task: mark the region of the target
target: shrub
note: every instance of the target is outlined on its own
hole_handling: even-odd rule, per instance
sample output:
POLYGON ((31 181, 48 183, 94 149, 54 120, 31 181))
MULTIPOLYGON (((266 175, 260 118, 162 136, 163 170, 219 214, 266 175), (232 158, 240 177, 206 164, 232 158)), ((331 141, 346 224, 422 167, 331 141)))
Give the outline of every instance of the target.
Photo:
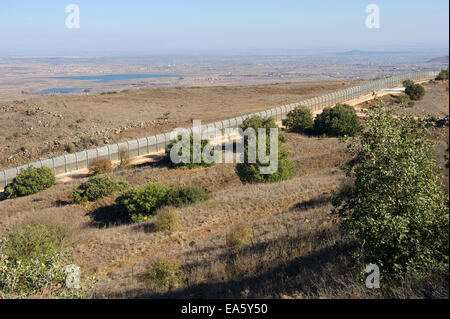
POLYGON ((442 70, 438 75, 435 80, 439 81, 448 80, 448 70, 442 70))
POLYGON ((66 144, 65 143, 64 148, 67 153, 75 153, 76 151, 75 146, 72 144, 66 144))
POLYGON ((253 234, 252 230, 244 226, 240 225, 229 234, 227 238, 227 245, 231 248, 237 248, 245 246, 251 243, 253 239, 253 234))
POLYGON ((119 168, 125 168, 129 167, 130 163, 129 153, 127 148, 125 147, 120 147, 119 150, 119 168))
POLYGON ((43 261, 58 250, 60 242, 56 232, 41 224, 35 225, 28 225, 16 231, 9 233, 6 244, 2 247, 2 252, 6 254, 10 260, 15 261, 28 262, 33 259, 37 259, 43 261))
POLYGON ((116 199, 119 211, 126 217, 135 222, 146 220, 150 216, 155 214, 155 210, 166 204, 169 188, 165 186, 156 183, 152 183, 139 188, 134 188, 129 190, 116 199))
POLYGON ((87 182, 82 183, 79 187, 73 190, 71 194, 72 201, 75 203, 81 203, 95 200, 109 195, 116 191, 125 190, 130 185, 124 181, 120 181, 115 178, 103 175, 91 177, 87 182))
POLYGON ((412 102, 413 103, 410 98, 409 95, 405 94, 403 94, 399 96, 399 100, 398 100, 401 107, 405 107, 412 106, 410 103, 412 102))
POLYGON ((11 183, 6 186, 5 191, 5 196, 10 199, 29 195, 34 194, 51 187, 55 182, 55 178, 53 173, 51 169, 47 167, 42 167, 38 168, 31 166, 29 168, 21 170, 21 172, 15 177, 11 183))
MULTIPOLYGON (((286 141, 286 137, 280 132, 278 132, 278 165, 275 172, 271 174, 262 174, 260 169, 267 167, 273 163, 262 164, 258 154, 256 157, 256 163, 249 163, 249 137, 245 135, 244 138, 244 145, 243 162, 236 165, 236 172, 243 183, 268 183, 292 179, 292 174, 294 167, 289 158, 289 153, 284 144, 286 141)), ((244 132, 249 128, 253 128, 257 133, 259 128, 266 128, 266 154, 270 154, 270 128, 278 128, 278 127, 273 117, 267 118, 263 118, 258 116, 254 116, 245 120, 240 127, 244 132)), ((258 144, 259 138, 256 136, 256 151, 259 147, 258 144)))
POLYGON ((209 196, 203 188, 195 186, 175 186, 170 189, 168 193, 167 200, 167 205, 171 205, 177 207, 185 206, 199 202, 208 200, 209 196))
POLYGON ((317 134, 325 134, 329 136, 355 136, 359 132, 361 128, 360 121, 357 115, 355 110, 352 106, 345 104, 338 104, 333 108, 324 108, 322 113, 317 115, 314 122, 314 129, 317 134))
POLYGON ((42 298, 46 293, 50 297, 62 297, 71 298, 82 297, 81 292, 77 289, 69 289, 65 286, 66 278, 65 266, 71 263, 68 254, 60 249, 61 242, 58 237, 62 234, 59 229, 52 227, 48 227, 42 224, 29 225, 10 233, 7 238, 0 239, 0 298, 25 298, 38 296, 42 298))
POLYGON ((179 218, 177 213, 176 208, 175 208, 171 206, 166 206, 157 210, 156 215, 156 219, 154 223, 155 229, 158 231, 163 231, 170 230, 174 228, 178 225, 179 218))
POLYGON ((411 272, 419 276, 435 272, 448 272, 449 260, 449 215, 447 203, 448 198, 438 182, 441 177, 440 171, 437 167, 433 143, 427 139, 427 131, 422 123, 409 116, 403 115, 397 118, 382 108, 376 108, 371 111, 366 121, 365 129, 360 136, 349 145, 349 151, 357 160, 351 162, 346 169, 348 175, 354 178, 354 183, 346 198, 335 196, 333 203, 335 207, 333 214, 341 219, 343 230, 356 236, 363 244, 356 255, 364 266, 371 262, 378 265, 383 276, 398 279, 404 278, 406 274, 411 272))
POLYGON ((182 273, 180 265, 177 261, 171 259, 165 258, 160 260, 153 264, 148 273, 146 277, 159 288, 163 288, 164 287, 169 288, 176 287, 182 280, 182 273))
POLYGON ((283 125, 287 127, 288 129, 296 131, 304 131, 312 127, 314 123, 314 119, 311 110, 303 106, 298 106, 287 114, 287 118, 283 120, 283 125))
POLYGON ((95 175, 107 173, 112 171, 112 164, 110 160, 108 159, 97 158, 93 160, 92 161, 88 166, 89 174, 91 175, 95 175))
MULTIPOLYGON (((189 159, 179 158, 181 159, 180 163, 174 163, 171 158, 170 154, 173 147, 177 144, 183 140, 182 134, 175 140, 169 143, 166 147, 165 152, 166 160, 176 167, 182 167, 190 169, 201 167, 212 167, 215 163, 214 161, 210 163, 207 162, 202 155, 205 148, 209 148, 211 149, 210 153, 211 157, 215 155, 214 149, 211 145, 208 140, 200 138, 201 144, 200 142, 201 148, 198 153, 194 151, 194 134, 189 134, 189 150, 190 152, 189 159), (194 156, 194 152, 195 153, 195 159, 194 156)), ((180 147, 178 154, 181 158, 182 154, 182 149, 180 147)))
POLYGON ((420 100, 423 98, 425 94, 425 90, 423 86, 419 84, 415 84, 412 80, 406 80, 402 83, 405 88, 405 93, 409 96, 411 100, 420 100))

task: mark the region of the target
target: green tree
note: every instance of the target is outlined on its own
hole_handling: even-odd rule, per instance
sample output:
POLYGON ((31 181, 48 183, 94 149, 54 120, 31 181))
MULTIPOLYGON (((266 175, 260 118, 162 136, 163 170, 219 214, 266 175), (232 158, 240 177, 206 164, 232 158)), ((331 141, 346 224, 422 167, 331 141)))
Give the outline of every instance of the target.
POLYGON ((448 70, 442 70, 438 75, 435 79, 439 81, 448 80, 448 70))
POLYGON ((426 138, 426 130, 424 124, 407 115, 403 115, 396 118, 382 107, 375 107, 369 113, 364 130, 359 137, 348 144, 348 151, 356 158, 346 167, 347 175, 354 179, 354 184, 350 190, 335 197, 333 214, 341 219, 341 227, 361 240, 362 246, 356 255, 363 264, 373 263, 378 265, 383 276, 393 278, 402 278, 408 271, 420 276, 435 271, 444 271, 448 268, 449 230, 449 219, 447 197, 438 181, 442 175, 436 163, 433 143, 426 138))
POLYGON ((53 172, 50 168, 46 167, 42 167, 38 168, 31 166, 29 168, 21 170, 19 174, 15 177, 11 183, 6 186, 5 190, 5 194, 7 198, 15 198, 29 195, 37 193, 50 187, 55 183, 55 178, 53 172))
POLYGON ((154 215, 155 211, 162 206, 166 204, 169 190, 169 187, 155 183, 151 183, 139 188, 133 188, 127 191, 115 200, 120 212, 126 217, 135 222, 146 220, 150 216, 154 215))
POLYGON ((287 114, 287 118, 282 121, 284 126, 291 130, 300 132, 311 128, 314 124, 314 120, 313 115, 311 110, 303 106, 298 106, 287 114))
POLYGON ((314 129, 317 134, 325 134, 329 136, 353 136, 359 133, 361 128, 360 121, 355 110, 352 106, 345 104, 338 104, 333 108, 329 108, 331 107, 324 108, 322 113, 317 115, 314 122, 314 129))
MULTIPOLYGON (((202 167, 210 167, 214 165, 214 162, 210 163, 206 162, 203 157, 201 152, 206 148, 205 147, 211 148, 210 154, 211 156, 215 155, 214 150, 210 144, 208 140, 200 138, 201 144, 200 142, 201 147, 200 151, 198 155, 201 156, 200 163, 194 163, 194 134, 189 134, 190 146, 189 148, 190 152, 189 160, 185 161, 182 159, 180 163, 173 163, 170 154, 172 149, 178 142, 182 141, 182 136, 178 136, 178 138, 167 145, 165 151, 166 160, 170 162, 173 166, 178 167, 182 167, 190 169, 202 167)), ((182 156, 182 151, 181 148, 178 152, 178 155, 182 156)))
MULTIPOLYGON (((294 167, 289 158, 289 153, 284 144, 287 139, 280 131, 278 134, 278 166, 276 170, 273 174, 261 174, 260 168, 271 165, 269 164, 264 164, 259 157, 259 152, 256 152, 256 163, 251 163, 249 160, 249 137, 245 135, 244 138, 244 143, 243 162, 237 164, 236 171, 240 179, 244 183, 268 183, 292 179, 292 174, 294 167)), ((266 129, 266 154, 270 154, 270 128, 274 128, 279 129, 273 117, 268 118, 264 118, 257 116, 253 116, 253 117, 246 119, 240 127, 244 132, 249 128, 253 128, 258 134, 258 129, 262 128, 266 129)), ((259 137, 257 134, 256 139, 256 149, 258 149, 259 137)))
POLYGON ((411 100, 420 100, 424 97, 425 93, 425 90, 423 86, 419 84, 415 84, 412 80, 406 80, 402 83, 405 88, 405 93, 409 96, 411 100))

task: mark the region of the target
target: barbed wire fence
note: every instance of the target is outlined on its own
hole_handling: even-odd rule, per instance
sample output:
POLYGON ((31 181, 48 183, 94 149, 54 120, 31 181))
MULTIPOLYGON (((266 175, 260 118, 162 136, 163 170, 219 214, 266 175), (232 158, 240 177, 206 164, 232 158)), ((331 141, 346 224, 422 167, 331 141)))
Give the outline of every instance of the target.
MULTIPOLYGON (((94 159, 108 159, 112 161, 119 161, 121 149, 125 149, 130 159, 135 157, 147 155, 160 152, 164 150, 171 140, 170 132, 153 136, 141 138, 120 143, 108 145, 74 153, 51 158, 0 171, 0 189, 4 188, 23 169, 33 166, 38 168, 45 166, 51 168, 56 175, 73 172, 82 169, 87 168, 94 159)), ((202 132, 207 131, 218 130, 224 133, 226 128, 235 128, 242 124, 245 119, 253 116, 270 117, 274 117, 278 121, 282 120, 292 110, 296 107, 302 105, 310 109, 314 112, 333 105, 354 99, 372 92, 396 86, 400 84, 405 80, 421 81, 433 79, 439 74, 439 71, 417 71, 419 72, 408 73, 371 81, 363 84, 329 93, 321 96, 308 99, 298 102, 270 109, 204 125, 200 128, 202 132)), ((187 130, 192 132, 192 127, 187 130)))

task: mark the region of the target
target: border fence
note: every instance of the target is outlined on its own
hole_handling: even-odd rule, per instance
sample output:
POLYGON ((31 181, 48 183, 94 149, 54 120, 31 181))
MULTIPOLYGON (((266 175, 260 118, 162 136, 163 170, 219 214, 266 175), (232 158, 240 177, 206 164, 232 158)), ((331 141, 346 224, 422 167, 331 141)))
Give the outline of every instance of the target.
MULTIPOLYGON (((157 135, 105 146, 43 160, 0 171, 0 189, 6 186, 19 173, 21 169, 25 169, 31 166, 38 167, 46 166, 54 170, 55 175, 67 173, 88 167, 89 163, 96 158, 105 158, 114 161, 120 160, 119 150, 124 147, 128 150, 128 154, 129 158, 146 155, 162 151, 171 140, 170 133, 166 133, 157 135)), ((291 110, 300 105, 306 106, 314 112, 328 106, 332 106, 338 103, 344 102, 378 90, 393 87, 408 79, 415 81, 420 81, 433 79, 438 75, 439 71, 419 71, 421 72, 408 73, 370 81, 360 85, 336 91, 317 97, 255 113, 239 116, 234 118, 216 122, 201 126, 202 132, 214 129, 224 132, 225 128, 234 128, 239 126, 245 119, 256 115, 263 117, 273 117, 278 121, 284 118, 291 110)), ((192 128, 187 129, 192 132, 192 128)))

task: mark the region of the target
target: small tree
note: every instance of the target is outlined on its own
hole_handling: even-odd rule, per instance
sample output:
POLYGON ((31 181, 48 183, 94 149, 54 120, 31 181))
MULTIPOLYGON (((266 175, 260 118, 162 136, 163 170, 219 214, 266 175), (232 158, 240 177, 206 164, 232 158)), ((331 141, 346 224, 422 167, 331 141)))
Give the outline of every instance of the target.
MULTIPOLYGON (((167 145, 165 151, 166 160, 176 167, 182 167, 190 169, 202 167, 211 167, 216 163, 207 163, 204 159, 202 155, 203 150, 207 147, 211 148, 210 155, 213 156, 214 154, 214 150, 211 146, 208 140, 200 138, 201 143, 200 152, 196 155, 200 156, 200 163, 194 163, 194 134, 189 135, 190 144, 189 148, 190 152, 189 160, 181 160, 180 163, 175 163, 172 161, 170 153, 175 144, 182 141, 182 136, 178 136, 178 138, 167 145)), ((182 150, 180 149, 178 153, 179 156, 182 156, 182 150)))
POLYGON ((151 183, 139 188, 132 188, 116 199, 119 211, 126 217, 135 222, 146 220, 150 216, 154 215, 156 209, 166 204, 169 188, 165 186, 155 183, 151 183))
POLYGON ((178 225, 179 219, 178 214, 175 207, 171 206, 166 206, 157 210, 156 214, 156 218, 154 224, 156 230, 159 231, 164 231, 173 229, 178 225))
POLYGON ((116 191, 123 190, 129 187, 128 183, 124 181, 120 181, 115 178, 103 175, 99 175, 90 178, 89 180, 81 184, 77 188, 72 191, 71 196, 73 203, 82 203, 95 200, 109 195, 116 191))
POLYGON ((146 279, 150 280, 157 288, 170 288, 178 286, 182 281, 182 271, 179 263, 175 260, 167 258, 163 258, 154 263, 150 269, 147 274, 146 279))
POLYGON ((415 84, 412 80, 406 80, 402 83, 405 88, 405 93, 409 96, 411 100, 420 100, 424 97, 425 93, 425 90, 423 86, 419 84, 415 84))
POLYGON ((109 159, 103 158, 97 158, 93 160, 92 161, 88 166, 89 174, 91 175, 95 175, 107 173, 112 171, 113 170, 112 163, 109 159))
POLYGON ((321 135, 325 134, 329 136, 354 136, 359 133, 361 128, 360 121, 355 110, 352 106, 345 104, 338 104, 333 108, 328 107, 323 109, 322 113, 317 115, 314 122, 314 129, 317 134, 321 135))
POLYGON ((6 186, 5 191, 5 196, 8 198, 14 198, 18 197, 25 196, 37 193, 50 187, 55 183, 55 178, 53 172, 50 168, 46 167, 42 167, 38 168, 31 166, 29 168, 21 170, 21 172, 15 177, 11 183, 6 186))
MULTIPOLYGON (((243 162, 236 165, 236 172, 243 183, 268 183, 292 179, 292 174, 294 167, 289 158, 289 153, 287 149, 284 145, 286 138, 280 131, 278 134, 278 166, 276 170, 273 174, 261 174, 260 168, 269 166, 269 164, 263 164, 260 159, 257 151, 256 163, 251 163, 249 160, 249 136, 244 136, 244 143, 243 162)), ((254 116, 245 120, 240 127, 244 132, 249 128, 253 128, 257 133, 259 128, 266 129, 266 154, 270 153, 270 129, 273 128, 279 129, 273 117, 267 118, 263 118, 258 116, 254 116)), ((256 149, 259 149, 259 137, 256 135, 256 149)))
POLYGON ((448 80, 448 70, 442 70, 438 75, 436 78, 437 82, 438 81, 448 80))
POLYGON ((312 128, 314 121, 313 115, 311 110, 303 106, 298 106, 287 114, 287 118, 282 121, 284 126, 291 130, 300 132, 312 128))
POLYGON ((347 168, 347 175, 354 178, 354 185, 348 192, 335 198, 333 214, 341 219, 343 229, 361 240, 362 246, 357 255, 361 262, 377 264, 383 276, 393 278, 402 278, 408 271, 420 276, 430 272, 448 270, 449 228, 449 216, 446 196, 439 182, 440 173, 436 163, 433 144, 426 138, 426 131, 423 124, 406 115, 395 118, 381 107, 375 107, 368 115, 365 129, 359 137, 349 144, 349 152, 356 157, 347 168))

